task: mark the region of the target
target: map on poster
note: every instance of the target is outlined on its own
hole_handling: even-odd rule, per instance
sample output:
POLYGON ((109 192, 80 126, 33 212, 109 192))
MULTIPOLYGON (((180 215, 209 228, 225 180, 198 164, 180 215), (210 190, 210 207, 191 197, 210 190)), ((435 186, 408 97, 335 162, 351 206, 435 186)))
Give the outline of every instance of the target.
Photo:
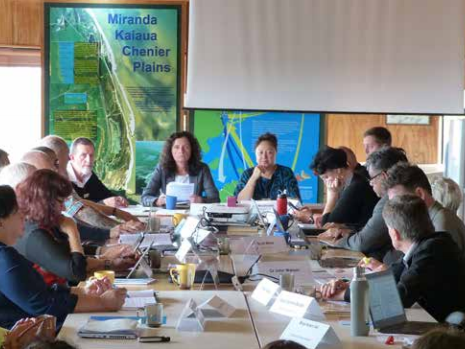
POLYGON ((46 75, 46 133, 60 135, 69 142, 78 137, 87 137, 93 140, 96 146, 96 163, 94 169, 108 187, 131 194, 140 193, 157 162, 165 139, 176 130, 179 105, 179 22, 180 6, 132 5, 53 4, 46 4, 45 21, 46 75))
POLYGON ((209 165, 216 185, 220 192, 221 200, 225 201, 227 196, 232 196, 241 174, 245 169, 255 166, 254 144, 259 135, 268 132, 276 134, 278 141, 277 163, 289 167, 293 170, 299 185, 301 195, 303 203, 316 203, 318 198, 318 184, 317 177, 312 174, 308 167, 314 155, 319 150, 320 114, 285 113, 279 112, 249 112, 197 110, 194 116, 194 132, 199 141, 202 148, 203 161, 209 165))

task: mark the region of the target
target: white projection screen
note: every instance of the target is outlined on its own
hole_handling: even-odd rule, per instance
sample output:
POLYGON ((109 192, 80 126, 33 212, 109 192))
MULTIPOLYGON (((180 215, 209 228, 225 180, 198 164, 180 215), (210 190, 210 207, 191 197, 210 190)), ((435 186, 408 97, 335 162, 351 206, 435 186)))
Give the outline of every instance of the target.
POLYGON ((343 112, 413 113, 424 114, 464 114, 464 63, 465 21, 464 0, 190 0, 187 94, 185 100, 186 108, 218 109, 343 112))

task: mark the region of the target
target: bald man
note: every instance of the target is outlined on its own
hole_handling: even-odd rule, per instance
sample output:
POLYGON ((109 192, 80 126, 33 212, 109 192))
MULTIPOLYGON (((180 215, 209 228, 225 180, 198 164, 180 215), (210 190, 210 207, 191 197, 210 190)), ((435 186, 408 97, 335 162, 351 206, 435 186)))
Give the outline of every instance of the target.
POLYGON ((56 171, 55 166, 54 168, 53 160, 45 153, 41 151, 37 150, 31 150, 26 153, 22 156, 21 161, 22 162, 29 164, 33 166, 38 170, 45 169, 56 171))
POLYGON ((367 169, 359 163, 358 162, 355 153, 350 148, 343 146, 342 146, 338 148, 342 150, 346 153, 347 158, 347 162, 349 169, 350 169, 355 173, 357 173, 364 177, 364 178, 369 179, 369 175, 367 169))

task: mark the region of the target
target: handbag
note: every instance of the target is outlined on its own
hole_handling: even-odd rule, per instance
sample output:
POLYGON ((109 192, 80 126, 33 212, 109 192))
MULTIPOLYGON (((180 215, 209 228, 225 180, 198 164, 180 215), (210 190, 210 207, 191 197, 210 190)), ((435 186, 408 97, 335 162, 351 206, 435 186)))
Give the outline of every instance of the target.
POLYGON ((7 334, 3 347, 5 349, 22 349, 33 342, 39 339, 42 340, 54 340, 56 336, 56 317, 49 315, 41 315, 43 316, 36 317, 33 322, 29 322, 17 325, 7 334))

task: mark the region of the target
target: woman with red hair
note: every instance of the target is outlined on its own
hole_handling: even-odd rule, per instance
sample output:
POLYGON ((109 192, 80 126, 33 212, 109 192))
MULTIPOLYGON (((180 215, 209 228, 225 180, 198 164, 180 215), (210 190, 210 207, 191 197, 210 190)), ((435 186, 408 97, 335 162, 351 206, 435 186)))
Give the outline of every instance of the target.
POLYGON ((129 258, 110 260, 104 260, 87 257, 84 255, 77 227, 74 221, 70 218, 63 216, 61 212, 64 211, 64 200, 72 193, 72 186, 69 181, 54 171, 48 170, 38 170, 17 187, 18 200, 19 208, 26 218, 25 235, 16 243, 15 247, 22 255, 35 264, 36 269, 43 275, 47 284, 71 282, 77 283, 86 279, 87 273, 97 270, 110 269, 123 270, 134 264, 134 260, 129 258))
POLYGON ((67 315, 73 312, 97 312, 116 311, 120 309, 126 298, 126 289, 114 289, 108 279, 91 281, 87 287, 69 287, 62 285, 47 286, 39 273, 32 267, 31 263, 18 253, 12 246, 24 234, 24 216, 18 208, 15 192, 10 186, 0 186, 0 317, 0 327, 10 329, 18 320, 48 314, 57 317, 57 328, 61 327, 67 315))

